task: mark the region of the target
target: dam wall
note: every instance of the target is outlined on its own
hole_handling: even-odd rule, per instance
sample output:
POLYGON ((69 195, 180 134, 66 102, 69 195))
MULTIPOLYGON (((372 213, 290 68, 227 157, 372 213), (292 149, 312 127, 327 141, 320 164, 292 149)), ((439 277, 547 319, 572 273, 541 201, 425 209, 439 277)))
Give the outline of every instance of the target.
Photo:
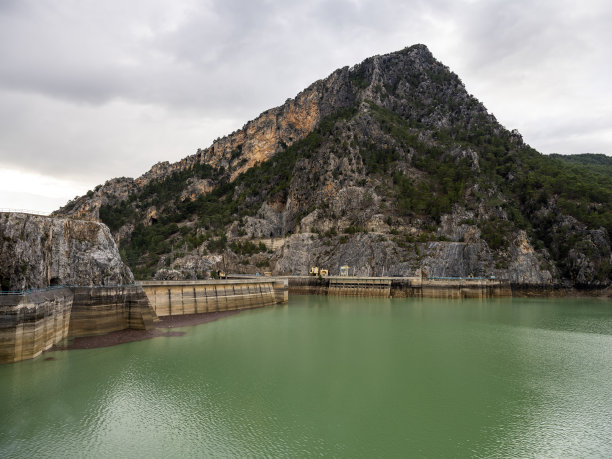
POLYGON ((139 285, 108 287, 73 287, 74 297, 71 313, 68 338, 84 336, 100 335, 126 329, 135 329, 146 330, 154 327, 155 312, 150 308, 146 295, 139 285))
POLYGON ((335 277, 329 279, 329 295, 354 296, 382 297, 386 298, 391 296, 391 279, 379 278, 367 278, 335 277))
POLYGON ((263 278, 254 279, 199 281, 152 281, 134 285, 85 287, 75 286, 50 287, 45 289, 15 292, 4 292, 0 297, 0 363, 15 362, 36 357, 65 339, 105 334, 126 329, 136 329, 147 330, 153 328, 157 316, 194 314, 255 308, 288 302, 288 279, 263 278))
POLYGON ((15 362, 36 357, 46 350, 67 337, 73 300, 73 292, 67 288, 48 290, 20 295, 0 295, 0 363, 15 362))
POLYGON ((408 282, 401 278, 393 283, 392 295, 394 297, 446 298, 450 299, 473 298, 512 297, 512 290, 510 284, 505 281, 493 279, 473 278, 451 278, 431 279, 407 278, 408 282))
POLYGON ((143 281, 141 285, 156 316, 164 316, 194 314, 255 308, 288 302, 288 279, 262 278, 260 279, 240 279, 200 281, 143 281))
POLYGON ((152 329, 155 316, 141 287, 137 285, 113 287, 63 287, 11 293, 0 295, 0 363, 15 362, 36 357, 64 339, 103 334, 124 329, 152 329))
POLYGON ((293 276, 288 278, 289 282, 289 292, 295 294, 313 294, 374 297, 410 297, 458 299, 463 298, 479 298, 512 296, 512 289, 508 282, 492 279, 467 278, 425 279, 418 277, 350 277, 333 276, 327 277, 305 276, 293 276))

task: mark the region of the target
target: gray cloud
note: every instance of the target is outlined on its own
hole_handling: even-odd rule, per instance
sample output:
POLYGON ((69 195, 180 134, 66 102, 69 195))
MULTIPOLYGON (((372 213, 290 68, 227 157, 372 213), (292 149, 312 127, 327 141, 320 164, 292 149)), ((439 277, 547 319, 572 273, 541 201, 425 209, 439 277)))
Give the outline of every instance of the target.
POLYGON ((283 102, 317 79, 324 77, 338 67, 352 65, 373 54, 390 52, 418 42, 427 44, 435 56, 460 75, 469 90, 482 100, 504 125, 522 130, 525 140, 544 152, 612 151, 612 104, 608 81, 611 71, 612 5, 598 0, 578 3, 567 0, 513 1, 445 0, 415 1, 367 0, 294 1, 136 0, 130 2, 81 0, 0 1, 0 167, 33 171, 95 184, 113 176, 141 174, 159 159, 177 160, 238 127, 262 111, 283 102))

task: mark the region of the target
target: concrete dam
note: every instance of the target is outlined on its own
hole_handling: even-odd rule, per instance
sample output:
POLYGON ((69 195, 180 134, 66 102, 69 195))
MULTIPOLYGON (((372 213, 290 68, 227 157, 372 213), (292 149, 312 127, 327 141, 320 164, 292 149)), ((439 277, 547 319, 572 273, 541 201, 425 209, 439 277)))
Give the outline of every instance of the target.
POLYGON ((203 281, 144 281, 140 284, 148 298, 152 310, 159 316, 194 314, 254 308, 288 302, 288 283, 287 279, 262 278, 260 279, 251 279, 203 281))
POLYGON ((319 277, 313 276, 293 276, 289 278, 289 292, 295 294, 312 294, 396 298, 411 297, 460 299, 467 298, 504 297, 512 296, 512 289, 510 283, 500 280, 485 278, 432 278, 410 277, 362 277, 340 276, 319 277))
POLYGON ((55 287, 19 292, 4 292, 0 297, 0 363, 8 363, 34 358, 65 340, 87 336, 101 335, 127 329, 146 330, 154 328, 156 319, 162 316, 207 313, 255 308, 288 302, 288 284, 286 279, 264 279, 258 280, 242 279, 238 280, 144 282, 129 286, 55 287))

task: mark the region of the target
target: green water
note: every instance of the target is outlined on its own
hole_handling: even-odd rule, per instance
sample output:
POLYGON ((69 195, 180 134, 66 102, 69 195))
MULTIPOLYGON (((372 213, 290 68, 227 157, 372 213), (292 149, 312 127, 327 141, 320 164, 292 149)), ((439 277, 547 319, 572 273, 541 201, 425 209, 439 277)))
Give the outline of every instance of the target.
POLYGON ((108 348, 47 353, 35 360, 0 366, 0 457, 227 457, 246 456, 305 457, 309 456, 364 457, 612 457, 612 302, 595 300, 481 300, 467 301, 357 299, 316 296, 295 296, 287 306, 248 311, 213 323, 184 328, 184 337, 165 337, 108 348))

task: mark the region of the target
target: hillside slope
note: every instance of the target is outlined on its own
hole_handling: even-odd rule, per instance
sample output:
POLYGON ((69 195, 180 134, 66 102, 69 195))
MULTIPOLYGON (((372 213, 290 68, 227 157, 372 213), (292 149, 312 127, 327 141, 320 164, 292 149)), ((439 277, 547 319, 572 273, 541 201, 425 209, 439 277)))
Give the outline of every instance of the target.
POLYGON ((587 153, 580 154, 565 155, 555 154, 551 154, 550 156, 570 165, 584 166, 591 172, 598 174, 603 174, 612 177, 612 157, 603 154, 587 153))
POLYGON ((235 132, 175 164, 159 163, 139 179, 116 178, 60 209, 56 214, 100 219, 111 228, 123 255, 138 277, 205 277, 211 269, 222 268, 238 272, 273 271, 279 273, 307 273, 309 266, 323 266, 336 274, 345 263, 357 274, 413 275, 422 272, 430 276, 497 276, 518 284, 563 284, 592 288, 611 284, 610 235, 612 231, 612 179, 583 164, 569 165, 558 158, 541 155, 523 142, 519 132, 506 130, 465 88, 460 79, 432 56, 424 45, 415 45, 398 52, 370 58, 351 68, 341 68, 278 107, 267 111, 235 132))

